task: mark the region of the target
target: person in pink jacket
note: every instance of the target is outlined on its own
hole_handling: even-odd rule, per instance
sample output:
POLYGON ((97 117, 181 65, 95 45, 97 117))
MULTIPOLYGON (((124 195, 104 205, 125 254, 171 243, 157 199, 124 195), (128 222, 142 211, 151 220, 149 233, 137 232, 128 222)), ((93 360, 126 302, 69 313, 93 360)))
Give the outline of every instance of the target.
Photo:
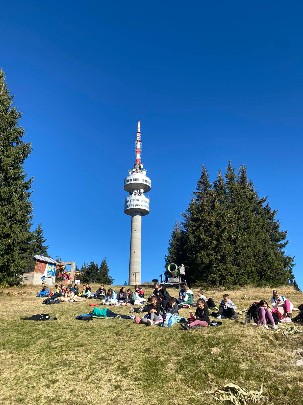
POLYGON ((272 310, 274 312, 278 313, 280 319, 288 317, 291 318, 292 308, 293 310, 293 304, 286 298, 282 295, 278 294, 277 290, 273 290, 273 295, 271 300, 272 310))

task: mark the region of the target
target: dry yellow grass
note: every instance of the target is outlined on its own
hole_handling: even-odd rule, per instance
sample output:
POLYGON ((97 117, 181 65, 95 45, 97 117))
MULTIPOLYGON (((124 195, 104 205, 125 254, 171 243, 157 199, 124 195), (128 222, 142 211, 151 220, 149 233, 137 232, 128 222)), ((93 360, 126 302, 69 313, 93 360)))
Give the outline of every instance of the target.
MULTIPOLYGON (((246 390, 259 391, 263 383, 263 403, 303 404, 301 393, 303 384, 302 369, 295 364, 302 346, 303 334, 285 335, 279 332, 243 325, 241 317, 239 322, 224 320, 222 326, 182 332, 176 324, 172 328, 148 327, 120 319, 95 320, 91 322, 75 321, 75 315, 91 311, 87 303, 62 303, 58 305, 42 306, 42 300, 35 297, 36 288, 31 287, 0 289, 0 318, 1 404, 59 404, 76 405, 86 403, 110 404, 119 402, 136 404, 218 404, 216 392, 231 382, 246 390), (58 315, 58 320, 45 322, 21 321, 21 317, 43 312, 58 315)), ((267 288, 243 288, 233 291, 228 291, 240 310, 247 308, 253 300, 270 299, 271 290, 267 288)), ((295 291, 289 286, 279 290, 297 305, 303 302, 303 294, 295 291)), ((225 291, 210 290, 206 292, 218 303, 225 291)), ((128 307, 114 307, 117 313, 128 313, 128 307)), ((171 295, 177 295, 177 290, 170 290, 171 295)), ((182 310, 185 316, 190 310, 182 310)))

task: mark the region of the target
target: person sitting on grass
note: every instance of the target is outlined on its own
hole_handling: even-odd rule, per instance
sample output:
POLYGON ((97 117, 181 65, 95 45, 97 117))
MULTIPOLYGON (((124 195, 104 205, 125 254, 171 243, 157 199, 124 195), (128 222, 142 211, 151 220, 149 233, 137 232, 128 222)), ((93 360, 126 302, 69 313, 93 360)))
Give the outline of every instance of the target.
POLYGON ((162 287, 159 283, 157 283, 154 285, 154 289, 152 295, 153 296, 154 296, 159 300, 163 300, 164 298, 164 293, 163 293, 164 291, 162 287))
POLYGON ((71 287, 71 291, 77 296, 79 295, 79 290, 78 285, 77 285, 73 283, 71 287))
POLYGON ((52 297, 55 298, 62 296, 62 291, 58 284, 55 284, 54 288, 55 286, 54 291, 52 297))
POLYGON ((185 288, 186 284, 180 284, 179 294, 178 292, 179 297, 177 298, 177 302, 178 304, 184 301, 184 299, 186 292, 185 288))
POLYGON ((105 289, 103 284, 96 290, 95 294, 95 298, 98 299, 103 300, 105 298, 106 294, 106 289, 105 289))
POLYGON ((273 317, 272 312, 268 306, 268 304, 265 300, 261 300, 258 304, 259 309, 258 313, 259 315, 259 319, 258 324, 262 326, 266 329, 270 328, 269 327, 268 324, 270 324, 273 329, 278 329, 278 326, 276 326, 275 321, 273 317))
POLYGON ((235 311, 237 307, 236 306, 232 301, 230 298, 229 294, 224 294, 223 297, 223 299, 220 304, 218 313, 216 314, 216 318, 219 319, 223 318, 222 319, 226 318, 231 319, 233 320, 237 318, 237 315, 235 311))
POLYGON ((67 287, 63 296, 60 296, 59 298, 61 302, 85 302, 86 300, 86 298, 84 297, 80 297, 76 295, 72 290, 71 292, 71 288, 67 287))
MULTIPOLYGON (((151 302, 151 301, 154 296, 150 296, 147 300, 145 299, 141 299, 140 297, 140 300, 145 300, 140 304, 139 301, 134 300, 132 301, 134 305, 139 305, 139 304, 142 305, 138 308, 131 307, 129 312, 132 313, 137 313, 148 312, 149 306, 151 302)), ((136 293, 134 292, 133 295, 134 298, 136 293)))
POLYGON ((185 291, 183 299, 180 303, 179 301, 179 308, 185 307, 189 307, 192 305, 193 305, 194 298, 194 294, 192 290, 190 289, 188 285, 185 285, 184 290, 185 288, 185 291))
POLYGON ((299 311, 300 311, 298 315, 292 319, 292 321, 298 323, 303 324, 303 304, 300 304, 298 307, 299 311))
POLYGON ((81 297, 88 298, 92 298, 93 296, 92 292, 91 291, 91 286, 90 288, 89 284, 85 284, 83 287, 81 295, 81 297))
POLYGON ((135 305, 144 305, 144 304, 147 300, 144 298, 140 297, 139 293, 136 291, 135 290, 132 294, 132 304, 135 305))
POLYGON ((204 292, 202 288, 201 287, 198 291, 198 299, 204 299, 209 309, 215 309, 216 307, 216 305, 213 299, 212 298, 208 298, 206 297, 204 292))
POLYGON ((117 295, 115 291, 111 288, 109 288, 106 295, 104 300, 101 302, 104 304, 112 305, 116 305, 117 303, 117 295))
POLYGON ((133 293, 131 289, 130 288, 126 290, 127 300, 126 299, 127 303, 129 303, 131 305, 133 305, 133 293))
POLYGON ((171 297, 170 296, 170 295, 166 289, 166 287, 161 285, 158 283, 156 283, 155 286, 152 296, 155 296, 159 302, 161 306, 161 308, 163 311, 165 307, 171 297))
POLYGON ((166 327, 170 327, 174 324, 180 321, 179 311, 179 307, 175 297, 171 297, 166 305, 164 309, 163 316, 163 322, 162 326, 166 327))
POLYGON ((209 312, 206 304, 204 300, 199 298, 196 304, 197 307, 194 315, 191 314, 191 317, 189 318, 187 323, 181 323, 182 328, 187 330, 196 327, 208 327, 210 323, 209 314, 209 312))
POLYGON ((36 294, 36 297, 48 297, 50 294, 50 289, 48 288, 44 285, 41 290, 41 291, 36 294))
POLYGON ((160 302, 155 296, 152 296, 149 301, 149 303, 147 306, 147 314, 142 318, 136 317, 135 320, 136 323, 144 323, 148 326, 155 325, 159 324, 163 322, 163 318, 161 313, 161 309, 160 302))
POLYGON ((144 298, 144 294, 145 292, 143 287, 141 286, 136 285, 135 288, 135 292, 137 292, 140 298, 144 298))
POLYGON ((171 297, 165 307, 164 310, 165 313, 175 314, 178 315, 179 313, 179 307, 178 305, 175 297, 171 297))
POLYGON ((293 305, 288 299, 283 296, 278 294, 277 290, 273 290, 273 295, 271 300, 272 310, 275 313, 277 313, 280 319, 287 318, 291 318, 292 311, 293 307, 293 305))
POLYGON ((127 295, 125 287, 123 287, 125 286, 121 287, 118 294, 117 295, 117 299, 118 303, 122 305, 126 305, 127 299, 127 295))

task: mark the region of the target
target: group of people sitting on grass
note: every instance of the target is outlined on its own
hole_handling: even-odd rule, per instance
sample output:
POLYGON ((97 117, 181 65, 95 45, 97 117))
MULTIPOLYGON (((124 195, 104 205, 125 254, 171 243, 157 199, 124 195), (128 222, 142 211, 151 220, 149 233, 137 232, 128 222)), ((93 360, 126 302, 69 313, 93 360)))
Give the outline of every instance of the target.
POLYGON ((70 302, 83 302, 89 299, 97 299, 101 300, 101 304, 110 305, 141 305, 147 301, 144 297, 144 288, 136 285, 134 290, 128 289, 122 286, 118 292, 111 288, 106 289, 103 284, 93 293, 89 284, 84 284, 80 292, 78 285, 74 284, 70 286, 56 284, 53 292, 46 286, 42 287, 41 291, 37 293, 37 297, 46 298, 47 303, 70 302))
MULTIPOLYGON (((108 309, 104 308, 103 313, 108 311, 109 317, 122 317, 126 319, 133 319, 137 323, 152 325, 172 326, 176 322, 180 323, 182 329, 190 329, 194 328, 220 325, 222 319, 236 320, 238 316, 236 306, 228 294, 223 294, 222 300, 217 307, 212 297, 207 297, 202 289, 198 290, 196 302, 192 289, 186 284, 180 286, 178 297, 172 297, 164 286, 157 283, 150 297, 146 301, 143 288, 137 285, 133 291, 122 286, 117 293, 111 288, 105 289, 103 284, 93 294, 91 288, 88 284, 83 285, 81 293, 75 284, 70 287, 63 285, 56 285, 53 293, 44 286, 37 296, 46 296, 52 300, 56 299, 60 302, 83 302, 90 298, 100 299, 100 303, 109 306, 127 305, 131 306, 130 311, 137 314, 121 316, 108 309), (195 312, 190 312, 188 318, 180 317, 179 309, 195 307, 195 312), (144 317, 138 315, 145 312, 144 317)), ((265 300, 252 303, 246 314, 246 322, 262 326, 266 329, 270 328, 277 329, 278 322, 291 322, 293 304, 282 295, 278 294, 277 290, 273 290, 273 295, 271 301, 271 308, 265 300)), ((303 323, 303 303, 299 308, 300 312, 293 321, 303 323)), ((95 314, 99 311, 95 309, 95 314)))
MULTIPOLYGON (((277 330, 279 322, 283 323, 287 323, 292 322, 292 315, 293 305, 290 300, 279 294, 277 290, 273 290, 273 294, 271 300, 271 309, 266 300, 260 300, 259 302, 255 302, 250 306, 248 310, 246 319, 248 323, 253 321, 255 325, 261 325, 267 329, 270 327, 277 330)), ((294 322, 300 322, 300 313, 299 316, 293 319, 294 322)), ((300 306, 298 309, 300 310, 300 306)))
MULTIPOLYGON (((181 287, 179 293, 179 298, 170 297, 165 287, 157 284, 152 295, 144 307, 134 310, 136 312, 147 312, 142 318, 136 316, 135 323, 143 323, 147 325, 165 325, 168 316, 171 321, 173 316, 181 325, 181 329, 188 329, 211 326, 217 326, 222 324, 221 319, 227 319, 234 320, 238 318, 237 307, 230 298, 229 294, 224 294, 218 308, 212 298, 207 298, 201 288, 198 292, 198 300, 194 304, 194 295, 191 289, 186 285, 181 287), (179 317, 179 308, 188 308, 192 306, 196 307, 195 313, 190 312, 188 319, 179 317), (210 316, 215 319, 211 321, 210 316)), ((261 300, 252 304, 248 310, 246 318, 247 322, 254 321, 254 324, 262 326, 266 329, 272 328, 277 330, 279 322, 291 322, 293 304, 283 296, 278 294, 277 290, 273 290, 273 295, 271 301, 271 309, 265 300, 261 300)), ((303 322, 303 305, 299 307, 300 313, 293 321, 303 322)))
POLYGON ((194 303, 194 294, 187 284, 182 285, 180 289, 178 298, 171 297, 164 285, 156 284, 153 292, 144 306, 139 308, 132 308, 131 311, 139 313, 142 312, 146 312, 143 317, 135 316, 135 323, 142 323, 148 326, 154 325, 171 326, 178 321, 184 329, 188 329, 192 327, 196 327, 212 325, 217 326, 219 324, 215 321, 211 322, 209 318, 209 308, 216 309, 215 303, 212 298, 206 298, 202 289, 198 290, 198 301, 194 303), (196 310, 195 314, 191 313, 189 319, 179 316, 179 310, 183 308, 191 308, 192 306, 196 306, 196 310))

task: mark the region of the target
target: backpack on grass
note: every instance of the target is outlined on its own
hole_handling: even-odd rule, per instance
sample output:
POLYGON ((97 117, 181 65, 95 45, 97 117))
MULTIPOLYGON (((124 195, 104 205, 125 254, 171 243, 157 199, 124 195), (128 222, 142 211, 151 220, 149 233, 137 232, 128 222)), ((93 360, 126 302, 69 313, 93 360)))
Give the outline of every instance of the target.
POLYGON ((47 297, 49 298, 47 298, 44 300, 43 300, 42 304, 47 304, 45 305, 52 304, 60 304, 60 302, 61 302, 59 298, 47 297))
POLYGON ((78 315, 75 317, 77 320, 81 320, 88 321, 92 320, 93 318, 91 313, 86 313, 88 314, 82 314, 78 315))
POLYGON ((29 317, 24 317, 20 319, 25 320, 43 321, 52 320, 57 320, 57 316, 53 317, 48 314, 36 314, 29 317))
POLYGON ((165 315, 165 319, 162 325, 164 327, 170 327, 174 325, 176 323, 180 321, 181 317, 178 315, 176 314, 172 314, 168 313, 165 315))

